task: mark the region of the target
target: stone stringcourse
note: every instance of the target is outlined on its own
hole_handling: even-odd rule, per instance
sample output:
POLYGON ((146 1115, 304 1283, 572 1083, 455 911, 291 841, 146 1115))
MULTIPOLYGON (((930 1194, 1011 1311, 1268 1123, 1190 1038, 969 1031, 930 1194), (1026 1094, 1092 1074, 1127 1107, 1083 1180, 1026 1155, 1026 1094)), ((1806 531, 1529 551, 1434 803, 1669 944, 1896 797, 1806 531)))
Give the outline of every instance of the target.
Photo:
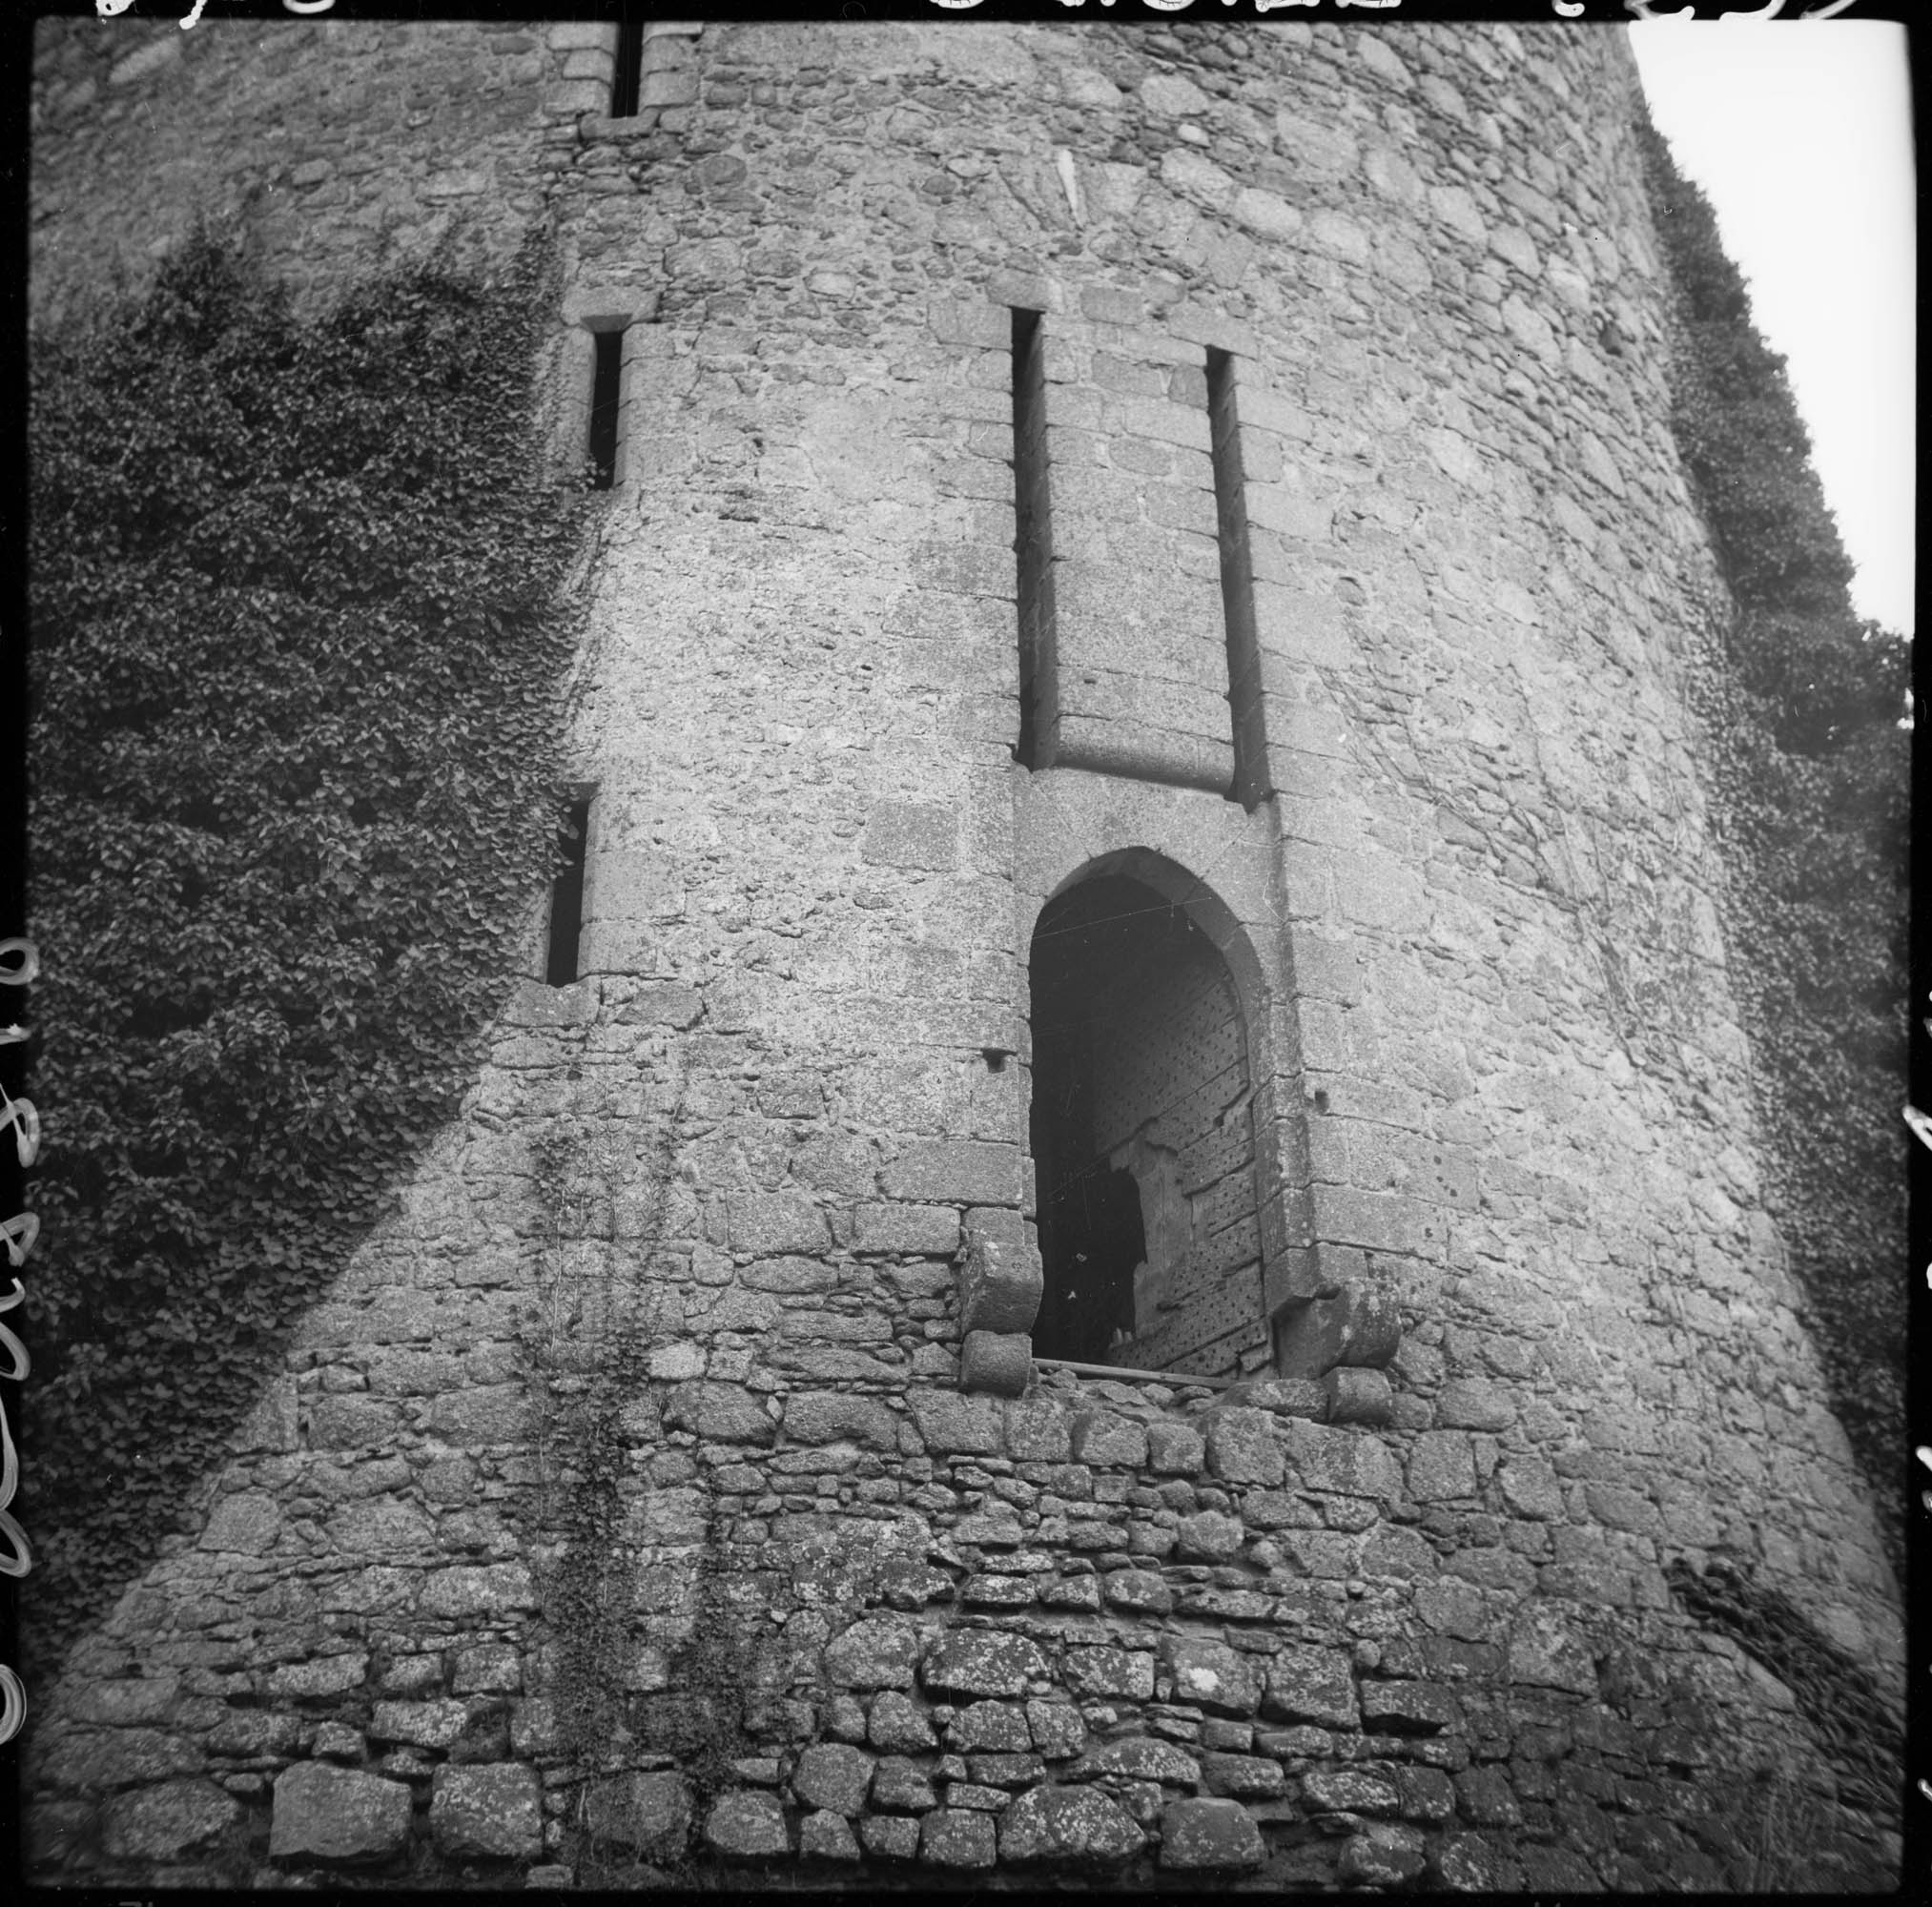
POLYGON ((1842 1739, 1897 1725, 1901 1607, 1758 1194, 1752 1107, 1685 684, 1725 597, 1669 432, 1669 301, 1634 138, 1641 102, 1621 35, 1547 26, 652 23, 634 115, 611 114, 615 29, 600 24, 222 23, 41 21, 36 38, 35 321, 58 324, 210 214, 317 301, 386 246, 489 270, 545 224, 565 281, 543 387, 560 471, 583 461, 601 335, 622 330, 618 443, 594 552, 569 752, 593 798, 577 980, 510 976, 491 1056, 445 1138, 401 1177, 399 1208, 273 1360, 231 1460, 31 1709, 26 1783, 32 1872, 61 1884, 1001 1885, 1527 1890, 1891 1886, 1900 1869, 1896 1790, 1842 1739), (1131 1204, 1140 1241, 1100 1282, 1104 1227, 1131 1204))

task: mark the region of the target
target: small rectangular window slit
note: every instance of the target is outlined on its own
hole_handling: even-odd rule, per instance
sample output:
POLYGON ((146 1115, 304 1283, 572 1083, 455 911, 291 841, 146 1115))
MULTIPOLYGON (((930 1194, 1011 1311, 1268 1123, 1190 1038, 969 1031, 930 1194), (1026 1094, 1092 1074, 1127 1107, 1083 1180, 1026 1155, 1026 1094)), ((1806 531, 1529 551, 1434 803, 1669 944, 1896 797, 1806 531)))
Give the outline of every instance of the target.
POLYGON ((564 865, 554 877, 549 916, 546 982, 552 986, 567 986, 578 978, 590 799, 573 801, 557 839, 564 865))
POLYGON ((1052 523, 1047 433, 1043 323, 1038 311, 1017 308, 1012 311, 1012 379, 1020 710, 1016 759, 1029 769, 1044 766, 1057 712, 1052 523))
POLYGON ((611 488, 616 480, 625 330, 618 328, 593 332, 594 362, 587 452, 592 467, 592 485, 600 490, 611 488))
POLYGON ((1233 363, 1230 354, 1209 347, 1206 365, 1211 451, 1226 646, 1235 772, 1230 794, 1251 811, 1268 792, 1264 696, 1233 363))
POLYGON ((627 11, 619 19, 610 113, 611 118, 627 118, 637 115, 640 101, 642 58, 645 39, 645 18, 640 12, 627 11))

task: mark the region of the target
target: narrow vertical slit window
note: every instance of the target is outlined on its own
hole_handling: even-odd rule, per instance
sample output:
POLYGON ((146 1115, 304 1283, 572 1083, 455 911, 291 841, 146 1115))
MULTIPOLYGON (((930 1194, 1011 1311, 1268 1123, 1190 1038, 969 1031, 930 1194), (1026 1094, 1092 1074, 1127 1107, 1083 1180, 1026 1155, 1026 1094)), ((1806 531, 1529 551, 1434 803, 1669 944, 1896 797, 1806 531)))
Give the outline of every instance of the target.
POLYGON ((554 878, 551 900, 545 981, 551 986, 565 986, 578 979, 590 800, 586 798, 572 803, 558 835, 558 849, 564 864, 554 878))
POLYGON ((1016 759, 1030 769, 1038 767, 1052 715, 1055 609, 1045 392, 1044 330, 1039 312, 1016 308, 1012 314, 1012 375, 1020 707, 1016 759))
POLYGON ((606 490, 615 483, 618 449, 622 372, 625 331, 618 328, 593 332, 594 362, 588 441, 593 487, 606 490))
POLYGON ((1233 363, 1230 354, 1210 347, 1206 364, 1211 450, 1227 660, 1235 772, 1231 795, 1251 810, 1267 792, 1265 738, 1260 654, 1233 363))
POLYGON ((627 118, 637 115, 640 100, 642 59, 645 37, 645 19, 640 12, 627 11, 619 19, 610 115, 614 118, 627 118))

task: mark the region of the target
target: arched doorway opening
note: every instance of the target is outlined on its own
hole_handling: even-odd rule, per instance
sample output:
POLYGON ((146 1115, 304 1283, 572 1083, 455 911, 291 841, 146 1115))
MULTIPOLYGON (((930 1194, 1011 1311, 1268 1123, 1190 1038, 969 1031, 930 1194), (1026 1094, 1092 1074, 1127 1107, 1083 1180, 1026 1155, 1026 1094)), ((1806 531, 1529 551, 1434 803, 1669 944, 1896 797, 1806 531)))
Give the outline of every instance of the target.
POLYGON ((1044 1293, 1033 1338, 1036 1355, 1130 1367, 1218 1374, 1232 1370, 1263 1314, 1246 1030, 1227 962, 1184 908, 1135 876, 1103 871, 1079 881, 1046 904, 1036 926, 1030 958, 1033 1048, 1031 1138, 1037 1172, 1044 1293))

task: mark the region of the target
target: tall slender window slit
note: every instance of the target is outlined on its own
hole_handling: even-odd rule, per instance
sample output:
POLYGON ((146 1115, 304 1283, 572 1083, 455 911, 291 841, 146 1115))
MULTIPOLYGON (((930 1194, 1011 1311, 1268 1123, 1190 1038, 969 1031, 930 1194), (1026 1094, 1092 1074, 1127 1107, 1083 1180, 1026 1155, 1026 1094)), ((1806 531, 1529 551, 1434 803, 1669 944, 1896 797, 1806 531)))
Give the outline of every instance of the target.
POLYGON ((645 20, 641 13, 627 11, 619 21, 610 116, 617 119, 635 116, 639 109, 642 59, 645 35, 645 20))
POLYGON ((558 837, 559 851, 565 864, 553 881, 549 924, 546 980, 552 986, 565 986, 578 979, 585 877, 585 868, 590 804, 589 799, 573 802, 558 837))
POLYGON ((1016 308, 1012 314, 1012 379, 1018 622, 1020 714, 1016 758, 1028 769, 1038 767, 1052 713, 1055 619, 1051 511, 1046 417, 1043 327, 1039 312, 1016 308))
POLYGON ((602 490, 611 487, 615 481, 618 442, 624 333, 623 329, 598 331, 593 334, 595 352, 588 452, 593 470, 593 486, 602 490))
POLYGON ((1235 765, 1232 796, 1251 810, 1267 793, 1265 748, 1260 655, 1233 364, 1229 353, 1211 348, 1207 352, 1208 408, 1235 765))

